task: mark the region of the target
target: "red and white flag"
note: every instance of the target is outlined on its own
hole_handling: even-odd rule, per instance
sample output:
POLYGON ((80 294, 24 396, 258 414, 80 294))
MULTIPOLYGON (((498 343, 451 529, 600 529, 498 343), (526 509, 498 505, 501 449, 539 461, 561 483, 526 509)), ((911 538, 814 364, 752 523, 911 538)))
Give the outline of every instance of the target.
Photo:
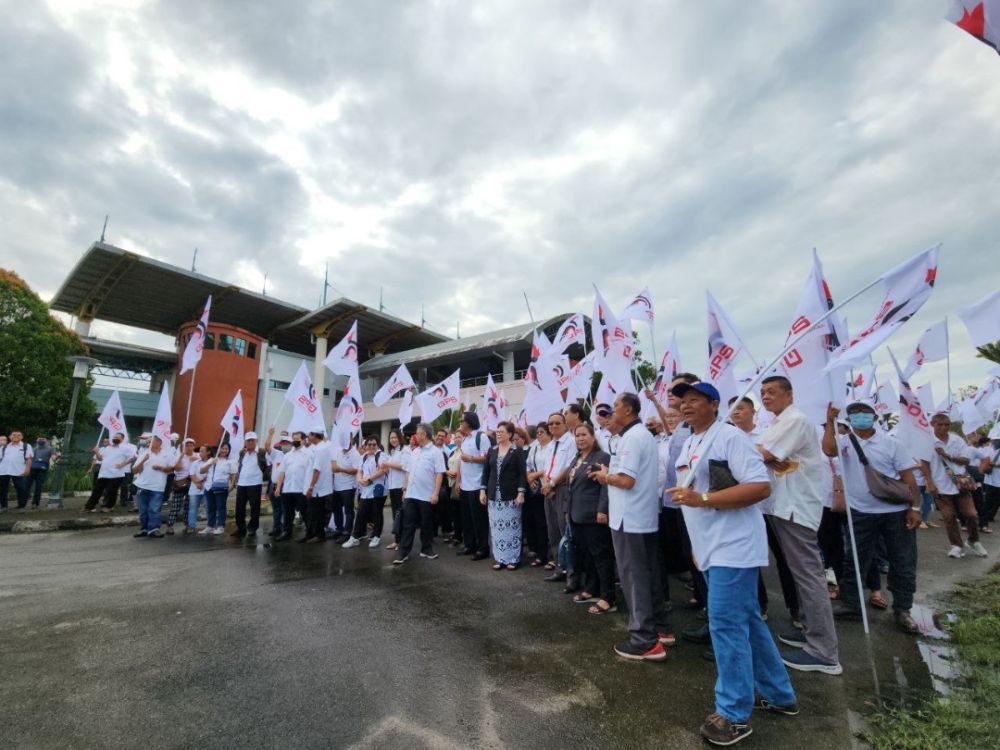
POLYGON ((416 400, 420 408, 422 421, 429 423, 446 410, 460 408, 460 370, 458 369, 445 380, 438 384, 417 395, 416 400))
POLYGON ((921 335, 914 352, 911 356, 903 373, 904 377, 909 380, 925 362, 930 362, 942 360, 948 358, 948 340, 947 321, 943 320, 929 328, 921 335))
POLYGON ((525 392, 523 407, 529 422, 534 423, 544 420, 552 413, 559 410, 564 406, 559 385, 553 368, 558 362, 552 362, 552 352, 545 335, 535 331, 531 354, 531 359, 524 378, 525 392))
POLYGON ((222 419, 220 425, 228 436, 228 440, 230 447, 230 455, 234 456, 243 449, 245 430, 245 417, 243 409, 242 394, 238 389, 233 399, 222 419))
POLYGON ((332 431, 332 441, 344 451, 349 447, 354 436, 360 432, 364 417, 364 410, 359 379, 357 375, 351 375, 341 397, 332 431))
MULTIPOLYGON (((120 433, 124 434, 126 443, 128 440, 128 432, 126 426, 120 398, 118 391, 114 390, 103 408, 97 421, 108 431, 109 436, 113 437, 116 433, 120 433)), ((168 429, 167 433, 169 437, 170 432, 168 429)))
POLYGON ((482 428, 489 431, 495 431, 500 421, 506 420, 506 415, 501 402, 501 396, 495 385, 491 374, 488 374, 486 385, 484 389, 482 405, 482 428))
POLYGON ((185 347, 182 357, 181 375, 195 368, 200 361, 203 351, 205 337, 207 333, 212 297, 209 295, 200 318, 185 347))
POLYGON ((567 392, 566 402, 570 403, 586 398, 590 395, 593 375, 595 370, 594 365, 596 353, 591 351, 573 366, 567 392))
POLYGON ((899 400, 890 382, 880 384, 876 392, 872 397, 872 404, 876 412, 880 417, 889 414, 897 413, 898 410, 899 400))
POLYGON ((642 320, 652 325, 654 321, 655 315, 654 307, 651 295, 647 286, 638 294, 633 299, 620 313, 618 317, 623 320, 627 319, 642 320))
POLYGON ((572 368, 569 357, 562 354, 552 367, 553 373, 558 389, 562 391, 568 388, 572 378, 572 368))
POLYGON ((826 367, 826 371, 850 366, 867 360, 869 356, 919 310, 929 297, 935 283, 940 245, 917 255, 884 274, 880 279, 884 289, 884 298, 877 311, 867 326, 855 334, 834 353, 826 367))
POLYGON ((612 310, 595 285, 595 296, 593 312, 591 323, 591 333, 593 348, 597 353, 595 365, 600 372, 601 364, 610 347, 611 327, 618 321, 612 310))
POLYGON ((850 400, 864 401, 870 399, 874 387, 876 367, 871 365, 852 372, 847 387, 848 396, 850 400))
POLYGON ((583 316, 580 312, 568 317, 560 327, 557 332, 552 344, 555 349, 558 353, 564 353, 569 346, 578 343, 583 343, 585 339, 585 329, 583 316))
POLYGON ((957 314, 964 323, 975 346, 984 346, 1000 341, 1000 288, 977 302, 967 307, 958 309, 957 314))
POLYGON ((358 346, 357 321, 355 321, 345 336, 328 354, 324 361, 324 364, 332 373, 349 377, 358 377, 358 346))
POLYGON ((375 406, 382 406, 396 394, 408 388, 414 388, 415 384, 405 364, 400 364, 392 376, 378 391, 373 397, 372 400, 375 406))
POLYGON ((996 50, 1000 52, 1000 0, 951 0, 947 19, 974 37, 996 50))
POLYGON ((708 379, 718 390, 722 399, 723 409, 730 399, 739 395, 739 391, 733 366, 743 352, 742 340, 729 318, 710 292, 706 292, 707 296, 708 331, 708 379))
POLYGON ((900 441, 909 448, 910 453, 915 459, 930 461, 934 451, 934 435, 924 407, 921 403, 919 397, 911 389, 908 383, 904 380, 900 380, 899 387, 900 418, 897 430, 897 436, 900 441))
POLYGON ((613 405, 618 393, 605 373, 601 378, 594 399, 594 405, 600 404, 613 405))
POLYGON ((319 432, 326 434, 325 421, 322 411, 322 405, 311 380, 306 365, 302 362, 285 395, 285 399, 293 405, 293 414, 288 427, 288 433, 299 431, 304 433, 319 432))
POLYGON ((412 419, 414 398, 414 389, 407 389, 404 393, 400 406, 398 418, 400 423, 400 428, 404 427, 410 423, 412 419))
POLYGON ((171 446, 171 434, 172 414, 171 403, 168 388, 168 384, 165 380, 161 387, 161 391, 156 412, 152 431, 153 435, 159 437, 165 446, 171 446))

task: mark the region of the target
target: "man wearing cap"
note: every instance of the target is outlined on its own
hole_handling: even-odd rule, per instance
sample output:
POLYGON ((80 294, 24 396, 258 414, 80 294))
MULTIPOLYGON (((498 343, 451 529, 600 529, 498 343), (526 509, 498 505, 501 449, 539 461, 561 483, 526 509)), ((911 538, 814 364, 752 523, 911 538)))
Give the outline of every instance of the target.
POLYGON ((460 424, 460 430, 462 437, 458 475, 459 497, 464 546, 464 552, 471 555, 471 559, 476 561, 486 559, 490 553, 489 534, 489 521, 487 508, 481 504, 479 499, 482 474, 488 451, 492 447, 488 436, 480 430, 480 423, 477 413, 468 411, 463 414, 460 424))
POLYGON ((196 458, 194 452, 195 440, 189 437, 184 440, 182 450, 174 467, 169 509, 168 508, 166 535, 173 535, 175 522, 179 513, 181 513, 189 494, 191 465, 196 458))
POLYGON ((591 474, 595 481, 607 487, 609 524, 622 587, 629 611, 629 639, 614 646, 614 652, 630 660, 664 661, 667 657, 663 644, 673 642, 664 601, 658 554, 658 521, 660 505, 660 491, 658 485, 658 452, 656 440, 643 426, 639 415, 641 407, 638 396, 632 393, 622 393, 615 399, 612 421, 618 428, 618 438, 614 441, 610 467, 598 466, 591 474))
POLYGON ((257 434, 252 431, 245 433, 244 446, 238 454, 237 467, 235 520, 237 529, 231 535, 240 539, 248 534, 255 535, 259 526, 262 485, 268 474, 267 457, 265 451, 257 448, 257 434), (246 515, 247 504, 249 504, 251 514, 249 524, 247 524, 246 515))
POLYGON ((759 503, 770 495, 770 482, 764 462, 747 435, 734 425, 718 421, 720 394, 710 383, 680 383, 671 390, 680 401, 681 414, 692 432, 683 445, 675 465, 678 484, 669 490, 674 502, 682 508, 696 562, 708 585, 708 619, 718 676, 715 687, 715 712, 709 715, 701 727, 701 735, 712 744, 730 746, 752 734, 748 721, 755 704, 760 708, 787 715, 798 714, 796 697, 773 639, 761 615, 757 597, 758 568, 768 566, 768 551, 764 520, 759 503))
POLYGON ((596 442, 602 451, 610 454, 610 443, 611 433, 607 426, 607 422, 612 413, 612 409, 610 405, 603 403, 597 403, 594 408, 594 417, 593 422, 596 442))
MULTIPOLYGON (((918 634, 919 630, 910 613, 916 588, 917 548, 915 531, 921 521, 919 491, 913 473, 916 463, 909 450, 892 436, 875 428, 876 412, 868 402, 854 401, 846 406, 849 430, 846 436, 838 436, 835 425, 839 410, 831 404, 828 409, 822 442, 823 453, 831 457, 841 456, 845 497, 850 506, 859 570, 867 573, 876 553, 879 537, 884 540, 890 567, 888 586, 893 595, 894 620, 898 628, 907 633, 918 634), (874 470, 889 477, 902 480, 909 487, 911 498, 909 506, 887 502, 874 496, 870 490, 865 475, 865 468, 859 453, 864 455, 865 459, 874 470)), ((840 583, 840 600, 833 608, 834 619, 861 620, 861 604, 855 576, 845 571, 840 583)))

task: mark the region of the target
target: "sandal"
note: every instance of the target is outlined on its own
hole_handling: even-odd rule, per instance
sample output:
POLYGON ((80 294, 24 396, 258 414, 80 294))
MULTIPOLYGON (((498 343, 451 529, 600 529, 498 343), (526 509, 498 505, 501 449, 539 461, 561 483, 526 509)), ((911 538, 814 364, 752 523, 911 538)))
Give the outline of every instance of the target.
POLYGON ((551 562, 549 562, 544 565, 544 569, 548 571, 552 571, 556 569, 556 565, 551 562))
POLYGON ((582 592, 573 596, 573 602, 579 604, 598 598, 593 595, 586 592, 582 592))
POLYGON ((880 592, 874 592, 869 596, 868 603, 873 607, 882 610, 888 609, 888 604, 887 602, 880 592))
POLYGON ((617 607, 612 604, 608 604, 605 600, 599 599, 597 603, 588 608, 588 613, 594 615, 600 615, 612 613, 617 611, 617 607), (605 607, 601 607, 601 603, 605 604, 605 607))
POLYGON ((516 564, 507 564, 505 568, 509 571, 513 571, 518 569, 519 565, 519 564, 514 563, 516 564))
POLYGON ((386 547, 387 550, 397 550, 399 547, 398 543, 393 542, 386 547))
POLYGON ((544 565, 546 563, 544 563, 540 560, 536 558, 536 559, 531 562, 530 565, 532 567, 540 567, 544 565))
POLYGON ((503 569, 505 567, 501 564, 497 563, 492 566, 493 571, 499 571, 503 569))

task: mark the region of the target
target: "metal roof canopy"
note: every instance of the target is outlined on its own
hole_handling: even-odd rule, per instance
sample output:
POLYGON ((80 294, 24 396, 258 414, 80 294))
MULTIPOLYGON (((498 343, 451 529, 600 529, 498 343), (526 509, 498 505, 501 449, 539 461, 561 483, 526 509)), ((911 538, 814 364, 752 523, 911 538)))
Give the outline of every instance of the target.
POLYGON ((157 349, 134 344, 118 342, 90 337, 82 337, 81 341, 88 347, 92 356, 99 360, 101 366, 136 372, 153 373, 166 372, 176 367, 178 359, 176 352, 157 349))
POLYGON ((318 310, 312 311, 98 241, 92 245, 74 267, 50 303, 50 308, 86 319, 98 319, 175 336, 182 325, 197 320, 207 295, 213 295, 211 321, 240 327, 259 335, 283 349, 309 355, 315 352, 312 335, 324 332, 333 339, 344 334, 355 317, 359 320, 359 352, 395 350, 448 340, 446 336, 419 327, 346 299, 339 299, 318 310))

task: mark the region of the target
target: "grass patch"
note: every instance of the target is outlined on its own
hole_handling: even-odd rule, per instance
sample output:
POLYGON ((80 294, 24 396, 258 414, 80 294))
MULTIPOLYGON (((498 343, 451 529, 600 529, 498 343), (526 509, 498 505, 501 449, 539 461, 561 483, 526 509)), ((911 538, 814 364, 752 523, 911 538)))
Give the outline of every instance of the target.
POLYGON ((958 615, 958 620, 951 630, 952 641, 963 664, 963 679, 954 684, 950 696, 932 696, 915 708, 885 706, 870 718, 870 729, 863 738, 876 750, 969 750, 973 748, 997 747, 1000 740, 1000 564, 985 577, 959 586, 949 600, 958 615))

